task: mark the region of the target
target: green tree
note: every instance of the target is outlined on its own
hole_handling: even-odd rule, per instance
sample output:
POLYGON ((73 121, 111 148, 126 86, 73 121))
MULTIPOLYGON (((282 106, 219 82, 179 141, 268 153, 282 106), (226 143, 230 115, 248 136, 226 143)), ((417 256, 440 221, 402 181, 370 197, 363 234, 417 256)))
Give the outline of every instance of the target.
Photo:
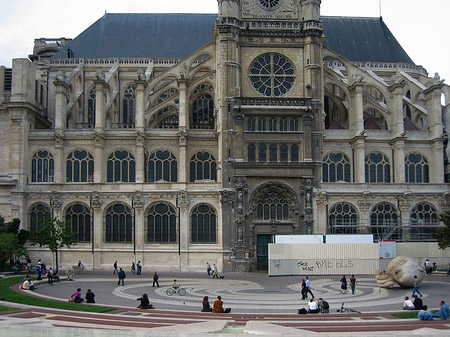
POLYGON ((19 257, 27 254, 27 250, 24 246, 29 236, 29 232, 23 229, 19 230, 20 224, 20 220, 16 218, 9 222, 5 223, 4 217, 0 216, 0 263, 2 264, 6 263, 10 260, 19 258, 19 257))
POLYGON ((40 229, 36 232, 31 235, 30 240, 32 245, 46 246, 55 254, 56 266, 56 271, 59 267, 58 254, 58 250, 65 246, 69 248, 77 243, 76 234, 71 231, 70 224, 69 222, 64 222, 58 219, 58 217, 53 217, 47 216, 40 224, 40 229))
POLYGON ((433 231, 432 236, 438 241, 438 245, 440 249, 445 249, 449 247, 450 247, 450 211, 447 211, 439 215, 439 221, 443 222, 445 226, 436 228, 433 231))

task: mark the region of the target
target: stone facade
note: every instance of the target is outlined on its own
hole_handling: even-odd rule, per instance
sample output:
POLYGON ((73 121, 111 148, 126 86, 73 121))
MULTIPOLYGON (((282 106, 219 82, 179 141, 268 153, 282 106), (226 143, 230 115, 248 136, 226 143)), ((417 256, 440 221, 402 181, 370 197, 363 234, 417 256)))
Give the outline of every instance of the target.
MULTIPOLYGON (((46 213, 70 221, 79 238, 78 245, 61 252, 61 265, 70 265, 81 259, 92 268, 109 268, 116 259, 125 265, 139 259, 146 267, 162 270, 203 270, 207 261, 223 270, 250 271, 267 268, 267 245, 275 234, 373 233, 376 240, 387 239, 421 241, 430 239, 429 232, 439 213, 449 209, 449 187, 445 182, 447 114, 450 90, 437 75, 431 79, 423 68, 414 64, 365 61, 353 62, 325 46, 319 0, 284 1, 268 0, 218 0, 219 12, 211 42, 185 58, 76 58, 68 48, 66 58, 48 57, 56 46, 71 46, 72 40, 66 39, 60 44, 39 39, 37 52, 28 59, 14 59, 12 69, 1 68, 0 136, 4 151, 0 165, 0 214, 7 219, 20 218, 23 228, 36 230, 40 216, 46 213), (445 107, 441 106, 442 92, 445 96, 445 107)), ((34 257, 49 256, 45 250, 30 247, 34 257)))

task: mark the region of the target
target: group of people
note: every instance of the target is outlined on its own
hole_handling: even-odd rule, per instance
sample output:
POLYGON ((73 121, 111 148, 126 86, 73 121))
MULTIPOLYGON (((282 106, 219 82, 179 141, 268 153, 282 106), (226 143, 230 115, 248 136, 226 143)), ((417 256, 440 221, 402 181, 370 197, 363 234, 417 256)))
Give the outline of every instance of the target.
POLYGON ((221 296, 217 296, 217 298, 214 302, 212 308, 210 305, 208 296, 204 296, 202 303, 202 312, 222 313, 230 313, 232 308, 228 308, 224 309, 223 306, 223 302, 221 296))
POLYGON ((417 295, 413 295, 414 301, 412 300, 407 296, 404 298, 403 309, 404 310, 427 310, 427 306, 423 304, 423 302, 421 298, 417 295))
POLYGON ((206 264, 207 273, 209 277, 220 279, 224 279, 224 277, 223 275, 219 276, 218 269, 216 265, 214 263, 212 267, 209 263, 208 261, 206 264))
MULTIPOLYGON (((342 294, 347 294, 348 284, 348 282, 346 278, 346 275, 342 275, 344 276, 340 279, 341 284, 341 288, 342 294)), ((357 281, 356 280, 355 275, 352 275, 350 279, 349 278, 350 283, 350 287, 353 295, 355 294, 356 285, 357 281)))
POLYGON ((87 291, 84 298, 82 297, 81 292, 81 288, 77 288, 75 292, 71 295, 68 301, 69 302, 78 303, 82 303, 86 301, 86 303, 95 303, 95 294, 89 288, 87 291))
POLYGON ((329 303, 322 298, 319 298, 317 302, 313 300, 315 299, 313 298, 312 297, 308 303, 307 310, 306 308, 298 309, 298 314, 303 314, 310 313, 314 314, 315 313, 329 313, 329 309, 330 309, 329 303))
POLYGON ((434 320, 434 318, 442 319, 444 320, 448 320, 449 318, 449 307, 445 302, 444 300, 440 300, 439 304, 440 306, 440 310, 434 313, 425 309, 419 311, 418 316, 419 320, 434 320))

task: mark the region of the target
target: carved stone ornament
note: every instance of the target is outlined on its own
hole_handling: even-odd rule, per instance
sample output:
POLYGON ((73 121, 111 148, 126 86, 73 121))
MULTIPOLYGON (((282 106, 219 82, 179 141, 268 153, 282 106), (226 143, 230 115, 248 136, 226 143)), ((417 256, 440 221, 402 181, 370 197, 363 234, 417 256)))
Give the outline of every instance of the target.
POLYGON ((62 200, 60 199, 51 199, 50 202, 51 207, 56 210, 62 209, 61 208, 62 204, 62 200))

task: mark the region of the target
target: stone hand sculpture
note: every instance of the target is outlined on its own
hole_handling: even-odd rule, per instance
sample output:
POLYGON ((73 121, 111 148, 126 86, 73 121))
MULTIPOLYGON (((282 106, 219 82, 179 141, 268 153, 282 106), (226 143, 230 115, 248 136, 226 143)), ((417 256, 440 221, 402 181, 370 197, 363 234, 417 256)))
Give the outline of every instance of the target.
POLYGON ((417 259, 410 257, 402 256, 398 256, 390 262, 387 268, 388 273, 393 279, 398 284, 403 287, 412 288, 414 285, 414 276, 418 276, 417 277, 420 283, 423 279, 425 274, 424 269, 419 263, 417 259))
POLYGON ((394 281, 392 277, 383 273, 379 270, 377 269, 375 272, 375 276, 378 284, 380 288, 392 288, 394 285, 394 281))

